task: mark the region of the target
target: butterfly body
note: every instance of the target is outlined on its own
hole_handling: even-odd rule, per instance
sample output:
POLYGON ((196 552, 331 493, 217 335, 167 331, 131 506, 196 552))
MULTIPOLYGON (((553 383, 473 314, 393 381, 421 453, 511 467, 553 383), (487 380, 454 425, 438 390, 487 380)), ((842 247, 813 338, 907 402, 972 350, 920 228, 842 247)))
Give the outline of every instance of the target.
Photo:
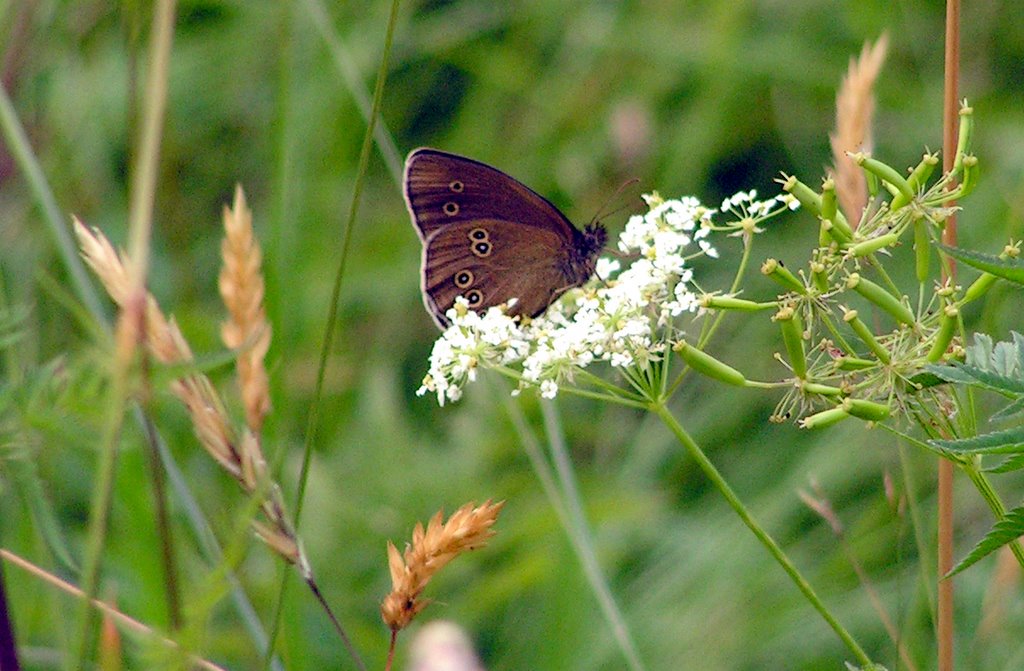
POLYGON ((509 313, 534 317, 567 290, 583 284, 593 275, 596 261, 606 241, 606 230, 597 223, 580 232, 553 204, 507 174, 478 161, 425 147, 412 152, 407 159, 404 182, 405 197, 412 220, 424 247, 421 285, 425 306, 440 328, 449 325, 445 314, 459 296, 464 296, 472 309, 480 311, 516 298, 509 313))

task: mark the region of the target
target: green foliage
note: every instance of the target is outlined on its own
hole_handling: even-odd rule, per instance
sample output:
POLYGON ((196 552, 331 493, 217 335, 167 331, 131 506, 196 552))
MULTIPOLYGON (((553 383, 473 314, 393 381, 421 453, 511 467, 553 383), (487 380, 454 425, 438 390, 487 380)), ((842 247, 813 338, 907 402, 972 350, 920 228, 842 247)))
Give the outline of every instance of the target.
POLYGON ((1006 258, 972 250, 952 248, 944 245, 939 246, 951 256, 967 265, 1020 285, 1024 285, 1024 260, 1013 258, 1006 258))
MULTIPOLYGON (((875 144, 889 165, 910 165, 940 137, 942 7, 936 4, 786 2, 455 2, 404 3, 381 122, 398 155, 424 143, 473 156, 520 177, 582 223, 628 178, 672 196, 693 193, 712 205, 741 188, 774 194, 779 171, 816 177, 828 162, 837 81, 864 41, 890 30, 892 55, 878 83, 875 144)), ((489 669, 621 669, 623 660, 504 406, 507 391, 494 376, 452 408, 415 396, 436 330, 419 302, 419 250, 386 149, 372 158, 346 278, 300 533, 327 595, 373 668, 381 668, 387 636, 376 607, 388 588, 384 543, 407 540, 414 522, 472 499, 507 499, 494 544, 430 586, 431 616, 456 620, 470 631, 489 669)), ((274 408, 266 426, 265 447, 291 502, 324 323, 364 122, 356 97, 371 89, 387 10, 385 3, 249 3, 197 0, 180 4, 156 201, 150 289, 177 321, 214 382, 230 398, 235 380, 220 365, 217 218, 237 181, 251 198, 267 271, 266 298, 274 335, 269 361, 274 408)), ((663 428, 636 411, 565 398, 558 403, 598 559, 650 669, 835 669, 849 654, 809 608, 663 428)), ((933 457, 922 451, 899 455, 884 436, 849 420, 821 433, 768 423, 771 395, 690 375, 671 408, 873 658, 897 669, 896 654, 836 537, 794 495, 812 477, 828 492, 851 549, 881 593, 920 669, 931 666, 934 636, 925 584, 932 563, 930 547, 914 545, 903 502, 916 503, 921 535, 932 536, 933 457), (881 474, 907 473, 889 502, 881 474)), ((72 580, 85 532, 111 344, 48 287, 49 277, 73 294, 69 264, 20 168, 5 160, 0 171, 0 294, 17 319, 0 320, 3 444, 0 456, 0 545, 72 580)), ((62 215, 74 213, 124 245, 150 16, 135 3, 13 3, 0 16, 6 88, 62 215)), ((962 248, 990 250, 1021 233, 1024 3, 1003 3, 999 11, 966 15, 964 94, 973 97, 980 128, 973 144, 985 171, 960 216, 962 248)), ((167 369, 159 369, 143 399, 199 509, 170 494, 173 540, 186 598, 207 627, 189 642, 230 669, 259 668, 258 647, 229 597, 212 604, 196 588, 220 584, 221 569, 190 520, 198 510, 220 542, 234 543, 245 498, 199 447, 186 416, 166 390, 167 369)), ((111 539, 103 558, 101 596, 164 632, 169 626, 144 431, 129 421, 121 438, 111 539)), ((30 651, 66 650, 76 602, 15 568, 4 565, 18 635, 30 651)), ((285 608, 282 655, 289 669, 341 668, 349 662, 309 595, 292 585, 285 608)), ((754 380, 783 378, 778 324, 732 315, 720 327, 712 354, 754 380)), ((958 669, 1013 668, 1024 624, 1018 609, 1009 608, 996 645, 983 638, 957 646, 958 669)), ((235 575, 263 621, 270 620, 281 570, 264 546, 252 542, 235 575)), ((961 312, 962 332, 1021 330, 1018 294, 1003 282, 961 312)), ((775 227, 760 251, 796 270, 819 231, 806 216, 775 227)), ((989 580, 983 564, 957 576, 958 625, 979 632, 989 580)), ((915 275, 907 237, 883 261, 899 284, 915 275)), ((976 497, 957 497, 958 519, 988 526, 988 512, 976 497)), ((754 272, 742 298, 774 301, 774 283, 754 272)), ((519 399, 526 427, 539 434, 545 422, 535 399, 519 399)), ((708 286, 726 286, 733 276, 710 262, 699 267, 708 286)), ((125 668, 152 668, 127 635, 125 668)), ((872 331, 889 314, 860 314, 872 331)), ((605 221, 616 232, 626 217, 619 213, 605 221)))
POLYGON ((996 522, 992 529, 948 574, 947 579, 973 565, 983 558, 1009 543, 1014 542, 1024 534, 1024 507, 1019 507, 1009 511, 1000 519, 996 522))

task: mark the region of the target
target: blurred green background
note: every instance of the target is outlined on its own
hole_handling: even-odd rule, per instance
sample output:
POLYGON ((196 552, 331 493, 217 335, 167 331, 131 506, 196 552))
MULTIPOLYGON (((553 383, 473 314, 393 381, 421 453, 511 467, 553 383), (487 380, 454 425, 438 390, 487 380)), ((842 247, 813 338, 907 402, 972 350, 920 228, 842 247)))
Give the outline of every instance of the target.
MULTIPOLYGON (((888 30, 891 51, 877 87, 876 155, 898 167, 916 164, 924 148, 940 148, 944 3, 924 0, 836 2, 790 0, 583 2, 403 2, 384 100, 382 130, 398 154, 375 150, 354 231, 302 526, 302 536, 325 593, 373 668, 381 668, 388 638, 377 607, 389 587, 384 541, 406 542, 414 523, 470 500, 507 499, 492 546, 453 563, 427 590, 437 602, 422 617, 452 619, 468 629, 488 669, 622 669, 626 666, 510 422, 504 381, 488 375, 452 407, 415 396, 437 331, 422 307, 418 287, 420 247, 402 202, 395 159, 424 144, 475 157, 517 176, 583 224, 630 178, 667 196, 693 194, 711 206, 741 188, 772 195, 781 170, 816 185, 827 163, 836 89, 852 55, 888 30)), ((221 210, 238 182, 245 187, 263 246, 273 343, 268 360, 274 405, 264 442, 270 455, 284 454, 280 479, 292 501, 329 300, 365 124, 356 99, 372 91, 389 8, 386 3, 187 1, 179 3, 155 214, 151 289, 199 353, 218 353, 222 309, 217 291, 221 210)), ((557 406, 574 458, 598 557, 649 669, 837 669, 851 657, 659 424, 642 414, 562 396, 557 406)), ((934 459, 909 449, 904 464, 890 435, 851 424, 813 433, 766 422, 778 397, 689 377, 674 411, 872 656, 892 669, 903 668, 836 537, 796 496, 815 477, 846 525, 848 546, 865 567, 920 669, 934 667, 933 626, 909 516, 894 512, 884 495, 883 473, 904 493, 902 468, 909 468, 926 541, 932 544, 934 459)), ((33 481, 51 504, 76 557, 81 555, 103 413, 108 345, 82 324, 67 269, 6 143, 0 157, 0 293, 5 307, 25 311, 14 342, 6 342, 0 437, 0 545, 58 572, 31 511, 33 481)), ((129 169, 135 156, 151 6, 137 2, 10 0, 0 5, 3 81, 64 215, 75 214, 119 244, 126 242, 129 169)), ((962 92, 975 108, 983 181, 960 218, 962 245, 994 252, 1021 230, 1024 196, 1024 3, 964 3, 962 92)), ((145 456, 138 427, 126 423, 102 591, 128 613, 160 628, 167 624, 145 456)), ((992 558, 957 579, 958 669, 1024 668, 1024 614, 1016 577, 997 579, 992 558)), ((153 415, 216 534, 229 539, 244 497, 198 446, 183 410, 163 391, 152 400, 153 415)), ((7 565, 3 568, 28 669, 56 668, 76 627, 70 599, 7 565)), ((292 588, 285 613, 282 655, 289 669, 352 668, 309 593, 292 588)), ((782 378, 777 332, 767 318, 726 320, 711 351, 758 380, 782 378)), ((755 270, 767 255, 801 265, 816 236, 816 221, 800 213, 779 219, 757 242, 747 296, 764 299, 775 291, 755 270)), ((259 656, 226 598, 210 612, 203 654, 233 669, 257 668, 259 656)), ((238 572, 262 619, 269 622, 279 574, 278 561, 254 540, 238 572)), ((1020 292, 998 285, 985 305, 968 312, 969 327, 1001 338, 1021 327, 1020 292)), ((171 500, 186 603, 197 603, 211 568, 202 561, 178 501, 171 500)), ((989 528, 989 513, 968 483, 959 482, 957 500, 958 556, 989 528)), ((739 251, 737 241, 722 239, 722 260, 697 268, 705 289, 725 288, 739 251)), ((517 403, 539 433, 543 424, 537 399, 527 393, 517 403)), ((1019 501, 1022 482, 1001 480, 1007 501, 1019 501)), ((234 389, 229 369, 211 373, 224 390, 234 389)), ((129 644, 129 669, 151 664, 129 644)), ((627 211, 605 221, 614 235, 624 226, 627 211)))

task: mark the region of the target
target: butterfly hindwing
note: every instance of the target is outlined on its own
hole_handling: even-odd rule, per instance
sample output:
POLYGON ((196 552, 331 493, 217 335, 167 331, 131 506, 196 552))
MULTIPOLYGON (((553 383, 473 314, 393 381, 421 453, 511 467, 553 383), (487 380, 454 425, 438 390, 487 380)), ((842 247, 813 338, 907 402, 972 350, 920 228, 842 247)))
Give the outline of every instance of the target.
POLYGON ((566 289, 559 256, 560 238, 550 231, 532 229, 519 223, 492 219, 485 219, 449 225, 434 232, 425 242, 422 285, 425 303, 439 325, 447 325, 445 313, 461 294, 472 309, 481 310, 516 298, 516 303, 509 313, 533 316, 543 311, 557 295, 566 289))

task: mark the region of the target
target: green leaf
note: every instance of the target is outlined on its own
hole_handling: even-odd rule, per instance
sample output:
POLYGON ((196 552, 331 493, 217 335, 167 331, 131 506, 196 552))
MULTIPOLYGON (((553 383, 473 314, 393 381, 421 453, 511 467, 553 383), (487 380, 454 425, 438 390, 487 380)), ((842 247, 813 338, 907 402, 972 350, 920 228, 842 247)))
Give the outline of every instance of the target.
POLYGON ((982 469, 987 472, 992 473, 1004 473, 1024 469, 1024 454, 1016 454, 1004 460, 999 464, 993 467, 982 469))
POLYGON ((979 435, 974 437, 951 440, 942 440, 938 439, 927 441, 934 446, 961 454, 966 453, 977 454, 1010 453, 1024 452, 1024 427, 1016 427, 1011 429, 979 435))
POLYGON ((967 363, 984 368, 987 367, 991 357, 993 346, 993 342, 991 337, 984 333, 976 333, 974 336, 974 343, 966 348, 966 355, 967 363))
POLYGON ((989 421, 998 422, 1010 418, 1024 410, 1024 395, 992 415, 989 421))
POLYGON ((1007 377, 1015 376, 1019 378, 1019 370, 1017 365, 1018 357, 1017 347, 1013 343, 1007 342, 1000 342, 996 344, 992 354, 991 362, 994 372, 1007 377))
POLYGON ((1015 283, 1024 285, 1024 260, 1018 259, 1002 259, 994 255, 951 247, 936 242, 938 247, 942 249, 951 256, 965 264, 980 270, 1015 283))
POLYGON ((70 572, 77 573, 78 569, 65 540, 58 517, 48 496, 35 464, 23 450, 12 444, 0 446, 0 472, 8 473, 12 486, 18 491, 29 510, 37 529, 52 553, 70 572))
POLYGON ((1010 377, 988 371, 976 366, 965 364, 960 364, 955 366, 947 366, 927 365, 926 370, 950 382, 986 387, 995 391, 1015 395, 1024 394, 1024 381, 1018 376, 1010 377))
POLYGON ((972 549, 970 553, 953 568, 944 578, 948 578, 962 571, 1003 546, 1014 541, 1024 533, 1024 507, 1018 507, 1006 513, 1004 517, 997 522, 989 533, 972 549))
POLYGON ((926 364, 925 370, 948 382, 966 384, 972 384, 976 382, 975 378, 962 370, 960 366, 932 364, 926 364))

